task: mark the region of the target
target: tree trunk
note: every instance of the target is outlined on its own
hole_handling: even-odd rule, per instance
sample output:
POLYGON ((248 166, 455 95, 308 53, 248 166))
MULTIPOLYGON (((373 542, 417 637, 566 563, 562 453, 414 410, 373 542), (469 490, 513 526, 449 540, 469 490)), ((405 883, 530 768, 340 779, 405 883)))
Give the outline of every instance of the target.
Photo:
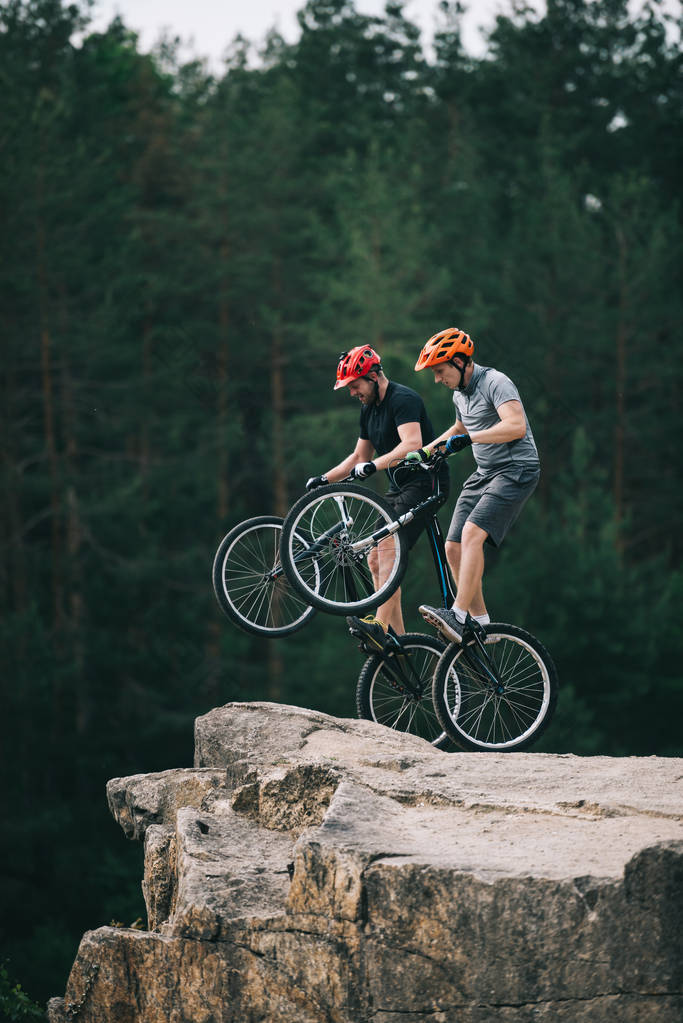
POLYGON ((624 508, 624 458, 626 401, 625 397, 626 373, 627 310, 626 263, 626 241, 622 230, 617 224, 616 233, 618 252, 618 315, 616 339, 615 394, 614 455, 614 491, 616 538, 617 549, 623 553, 623 542, 622 528, 624 508))
POLYGON ((288 510, 287 485, 285 466, 285 446, 284 441, 285 421, 284 350, 281 312, 283 304, 282 287, 279 258, 274 264, 274 292, 278 317, 271 337, 271 356, 270 365, 271 401, 272 411, 271 458, 275 514, 284 518, 288 510))
POLYGON ((91 702, 85 666, 86 658, 83 585, 81 554, 83 527, 79 500, 75 483, 77 471, 78 443, 73 381, 68 367, 65 363, 62 370, 66 473, 65 510, 68 599, 68 633, 70 641, 70 655, 76 687, 76 731, 78 735, 86 734, 90 723, 91 715, 91 702))
MULTIPOLYGON (((56 435, 54 401, 54 372, 52 354, 52 339, 49 321, 49 299, 47 278, 45 226, 39 209, 38 216, 36 242, 39 320, 40 324, 41 378, 45 448, 47 456, 50 485, 52 594, 53 621, 56 632, 61 632, 64 621, 63 551, 59 473, 59 462, 56 435)), ((42 172, 38 178, 39 208, 42 204, 42 172)))
MULTIPOLYGON (((13 359, 6 355, 3 360, 6 388, 2 397, 2 432, 0 436, 0 450, 3 464, 2 475, 4 482, 4 509, 0 542, 4 555, 5 565, 2 575, 7 582, 6 590, 2 600, 2 606, 19 614, 26 610, 28 585, 20 488, 20 476, 17 470, 12 431, 13 415, 17 394, 13 359)), ((21 636, 25 641, 25 634, 22 630, 21 636)))
POLYGON ((147 403, 152 392, 152 375, 154 371, 153 358, 152 328, 151 324, 152 314, 151 311, 143 326, 142 343, 142 355, 143 405, 138 446, 138 453, 139 467, 142 483, 142 500, 145 505, 148 493, 147 489, 151 452, 150 431, 149 418, 147 412, 147 403))
MULTIPOLYGON (((228 411, 229 337, 230 314, 226 285, 221 290, 219 310, 219 349, 217 363, 218 386, 217 392, 218 458, 217 462, 218 484, 218 518, 220 523, 224 523, 228 515, 229 501, 229 455, 228 434, 229 428, 228 411)), ((221 258, 226 277, 228 272, 228 246, 224 242, 221 248, 221 258)))

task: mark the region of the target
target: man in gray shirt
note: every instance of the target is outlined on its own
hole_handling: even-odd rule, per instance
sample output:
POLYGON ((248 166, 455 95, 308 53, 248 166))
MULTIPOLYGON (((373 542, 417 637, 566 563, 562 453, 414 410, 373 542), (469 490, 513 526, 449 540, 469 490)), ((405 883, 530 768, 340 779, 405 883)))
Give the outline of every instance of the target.
POLYGON ((538 454, 529 423, 517 389, 507 376, 495 369, 473 363, 474 344, 469 336, 457 328, 449 328, 433 336, 421 351, 415 369, 431 368, 436 381, 453 390, 456 418, 454 424, 419 453, 419 457, 427 457, 444 441, 446 454, 451 454, 471 445, 477 468, 465 482, 454 510, 446 541, 446 554, 457 588, 457 599, 452 609, 439 609, 422 604, 419 609, 422 616, 452 642, 461 642, 473 619, 483 626, 490 621, 483 598, 484 542, 499 547, 538 482, 540 470, 538 454))

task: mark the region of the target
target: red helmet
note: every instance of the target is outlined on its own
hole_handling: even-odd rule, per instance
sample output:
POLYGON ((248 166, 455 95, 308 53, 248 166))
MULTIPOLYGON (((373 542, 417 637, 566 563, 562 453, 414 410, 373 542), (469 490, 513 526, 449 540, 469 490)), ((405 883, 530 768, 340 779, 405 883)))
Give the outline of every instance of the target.
POLYGON ((456 356, 461 355, 469 358, 473 355, 474 345, 470 337, 464 332, 456 328, 448 328, 436 334, 428 340, 421 351, 415 367, 416 371, 431 367, 443 362, 449 362, 456 356))
POLYGON ((373 370, 381 372, 381 361, 379 356, 370 346, 358 346, 340 355, 334 388, 337 389, 348 384, 353 380, 363 377, 373 370))

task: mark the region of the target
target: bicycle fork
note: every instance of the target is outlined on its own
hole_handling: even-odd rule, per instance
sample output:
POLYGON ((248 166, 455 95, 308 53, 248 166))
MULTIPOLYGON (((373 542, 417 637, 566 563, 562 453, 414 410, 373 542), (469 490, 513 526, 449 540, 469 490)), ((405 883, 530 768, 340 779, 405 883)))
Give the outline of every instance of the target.
POLYGON ((422 698, 422 682, 412 663, 409 653, 402 648, 399 641, 396 641, 396 649, 382 652, 383 668, 391 686, 401 694, 413 700, 418 701, 422 698))
POLYGON ((482 638, 475 629, 473 633, 472 641, 463 647, 463 655, 470 665, 474 667, 483 683, 487 685, 496 696, 503 696, 507 688, 501 678, 495 673, 495 669, 487 652, 482 638), (479 653, 473 648, 478 647, 479 653))

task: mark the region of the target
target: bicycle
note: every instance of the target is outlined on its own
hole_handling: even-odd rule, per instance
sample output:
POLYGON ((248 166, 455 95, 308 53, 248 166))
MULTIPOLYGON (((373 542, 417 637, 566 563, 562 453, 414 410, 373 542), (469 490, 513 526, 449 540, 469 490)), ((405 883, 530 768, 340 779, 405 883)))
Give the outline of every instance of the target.
MULTIPOLYGON (((317 609, 343 615, 375 607, 394 592, 405 573, 407 554, 400 528, 423 512, 443 606, 450 606, 455 598, 446 561, 443 536, 436 513, 443 500, 438 481, 438 470, 443 457, 437 454, 429 464, 399 463, 393 472, 427 470, 432 478, 432 494, 396 520, 385 499, 350 479, 309 492, 296 501, 286 519, 263 515, 236 525, 222 541, 215 556, 212 575, 215 594, 222 609, 240 629, 271 638, 290 635, 306 625, 317 609), (390 576, 376 592, 366 558, 371 550, 389 538, 393 554, 390 576)), ((516 626, 494 623, 477 632, 469 644, 447 646, 439 639, 414 633, 396 639, 404 648, 398 653, 389 642, 386 652, 374 654, 364 663, 357 683, 356 702, 359 716, 420 735, 441 749, 451 741, 461 748, 503 751, 528 748, 548 726, 555 710, 559 683, 552 659, 536 638, 516 626)))
MULTIPOLYGON (((432 486, 430 495, 397 518, 385 499, 354 481, 324 485, 302 496, 291 508, 282 525, 280 554, 284 571, 294 591, 312 606, 334 614, 358 613, 384 602, 400 584, 407 565, 407 549, 401 530, 418 514, 424 515, 443 605, 448 608, 455 600, 447 564, 443 537, 436 514, 443 499, 437 473, 445 456, 437 451, 426 464, 403 460, 393 469, 394 479, 401 470, 430 472, 432 486), (376 591, 367 563, 368 555, 382 543, 387 575, 376 591)), ((556 708, 559 685, 558 674, 547 650, 527 631, 505 623, 492 623, 483 627, 474 622, 462 644, 450 644, 440 657, 433 678, 431 698, 442 731, 462 749, 504 751, 527 749, 546 730, 556 708)), ((409 678, 400 683, 405 699, 422 700, 425 694, 409 678)))

